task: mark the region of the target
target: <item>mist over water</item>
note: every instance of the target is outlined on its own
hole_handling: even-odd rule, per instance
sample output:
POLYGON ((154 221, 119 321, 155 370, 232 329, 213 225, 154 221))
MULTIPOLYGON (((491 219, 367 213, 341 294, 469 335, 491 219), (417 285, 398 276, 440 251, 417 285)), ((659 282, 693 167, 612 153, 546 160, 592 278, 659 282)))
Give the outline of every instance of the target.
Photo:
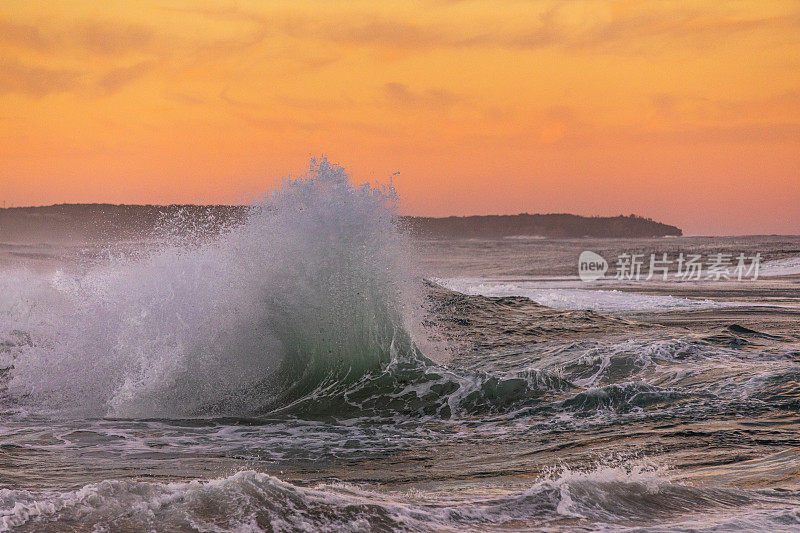
POLYGON ((402 530, 780 530, 800 527, 800 456, 797 452, 800 352, 797 253, 800 237, 636 239, 414 240, 397 225, 397 196, 391 187, 353 185, 343 169, 320 158, 303 177, 288 179, 240 218, 229 222, 178 215, 163 222, 158 239, 93 246, 2 244, 0 258, 0 530, 175 530, 179 531, 402 530), (735 251, 764 253, 772 276, 756 282, 720 284, 645 283, 585 285, 574 276, 578 254, 588 248, 607 256, 634 247, 640 252, 735 251))

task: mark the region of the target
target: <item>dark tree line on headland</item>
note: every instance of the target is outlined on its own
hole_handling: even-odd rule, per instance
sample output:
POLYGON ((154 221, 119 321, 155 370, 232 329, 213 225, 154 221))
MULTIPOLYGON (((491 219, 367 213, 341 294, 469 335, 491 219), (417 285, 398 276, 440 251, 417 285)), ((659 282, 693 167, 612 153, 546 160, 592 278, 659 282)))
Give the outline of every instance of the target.
POLYGON ((646 237, 679 236, 683 234, 679 228, 634 215, 610 217, 587 217, 569 214, 520 214, 518 215, 493 215, 437 218, 425 217, 406 217, 405 222, 414 233, 435 238, 500 238, 518 236, 536 236, 562 238, 597 237, 646 237))
MULTIPOLYGON (((155 206, 150 205, 72 204, 0 209, 0 242, 96 242, 108 240, 133 240, 147 238, 168 231, 181 231, 189 228, 193 234, 212 233, 223 227, 246 220, 248 207, 217 205, 208 206, 186 205, 155 206)), ((568 214, 519 214, 436 218, 428 217, 400 217, 401 227, 422 238, 499 238, 519 236, 568 238, 581 237, 656 237, 683 234, 679 228, 634 215, 611 217, 586 217, 568 214)))

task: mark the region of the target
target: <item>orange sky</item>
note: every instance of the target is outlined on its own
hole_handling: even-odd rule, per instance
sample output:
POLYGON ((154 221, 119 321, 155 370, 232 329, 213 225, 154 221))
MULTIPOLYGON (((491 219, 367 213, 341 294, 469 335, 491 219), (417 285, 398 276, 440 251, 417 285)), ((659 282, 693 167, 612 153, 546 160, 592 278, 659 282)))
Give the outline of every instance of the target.
POLYGON ((790 1, 715 2, 587 1, 563 2, 499 1, 338 2, 316 1, 71 1, 4 0, 0 5, 0 201, 12 205, 87 202, 140 203, 239 202, 272 186, 281 175, 302 172, 310 155, 324 154, 348 168, 358 180, 385 181, 394 171, 404 213, 430 215, 545 212, 610 215, 636 213, 680 226, 689 234, 752 233, 800 233, 800 2, 790 1))

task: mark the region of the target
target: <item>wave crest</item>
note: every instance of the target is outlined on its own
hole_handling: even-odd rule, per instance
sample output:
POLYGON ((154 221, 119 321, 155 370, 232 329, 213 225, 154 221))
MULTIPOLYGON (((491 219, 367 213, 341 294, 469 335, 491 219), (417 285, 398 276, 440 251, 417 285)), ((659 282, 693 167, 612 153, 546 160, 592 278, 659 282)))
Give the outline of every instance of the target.
POLYGON ((435 497, 415 492, 373 492, 342 483, 302 487, 256 471, 243 471, 226 478, 186 482, 156 483, 129 480, 97 482, 71 492, 34 492, 0 489, 0 530, 27 528, 39 531, 59 531, 67 528, 129 530, 171 529, 198 531, 237 530, 260 531, 302 530, 383 531, 455 531, 464 529, 541 528, 572 530, 577 527, 594 529, 612 526, 652 526, 661 531, 665 522, 674 530, 690 530, 743 520, 766 530, 770 525, 799 523, 796 510, 786 514, 787 495, 774 492, 684 485, 670 482, 664 470, 651 464, 633 464, 626 466, 601 466, 588 470, 563 470, 546 475, 525 491, 500 494, 490 497, 435 497))
POLYGON ((71 408, 99 415, 130 417, 180 416, 202 414, 249 414, 288 405, 323 390, 360 380, 365 374, 386 368, 391 361, 422 359, 410 335, 416 288, 406 262, 406 242, 393 223, 396 195, 391 187, 352 186, 344 169, 323 159, 313 162, 308 176, 285 180, 279 188, 251 209, 246 221, 198 244, 190 235, 181 241, 171 234, 168 244, 138 260, 118 259, 77 276, 58 273, 46 279, 25 279, 24 284, 4 277, 13 297, 0 302, 4 332, 23 331, 31 337, 30 345, 16 349, 8 389, 16 399, 55 408, 71 408))

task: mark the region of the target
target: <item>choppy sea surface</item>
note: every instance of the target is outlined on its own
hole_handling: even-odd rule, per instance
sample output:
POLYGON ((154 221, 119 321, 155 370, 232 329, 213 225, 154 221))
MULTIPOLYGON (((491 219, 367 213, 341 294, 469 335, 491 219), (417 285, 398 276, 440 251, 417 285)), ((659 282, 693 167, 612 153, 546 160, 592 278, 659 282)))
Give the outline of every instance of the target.
POLYGON ((667 531, 800 530, 800 237, 686 237, 670 239, 598 239, 410 240, 393 225, 393 191, 350 186, 342 170, 322 164, 308 179, 287 182, 241 225, 197 240, 166 228, 164 240, 87 246, 79 243, 0 244, 0 530, 41 531, 425 531, 606 530, 667 531), (759 280, 604 280, 586 284, 577 278, 577 256, 586 249, 612 260, 622 253, 760 253, 764 259, 759 280))

